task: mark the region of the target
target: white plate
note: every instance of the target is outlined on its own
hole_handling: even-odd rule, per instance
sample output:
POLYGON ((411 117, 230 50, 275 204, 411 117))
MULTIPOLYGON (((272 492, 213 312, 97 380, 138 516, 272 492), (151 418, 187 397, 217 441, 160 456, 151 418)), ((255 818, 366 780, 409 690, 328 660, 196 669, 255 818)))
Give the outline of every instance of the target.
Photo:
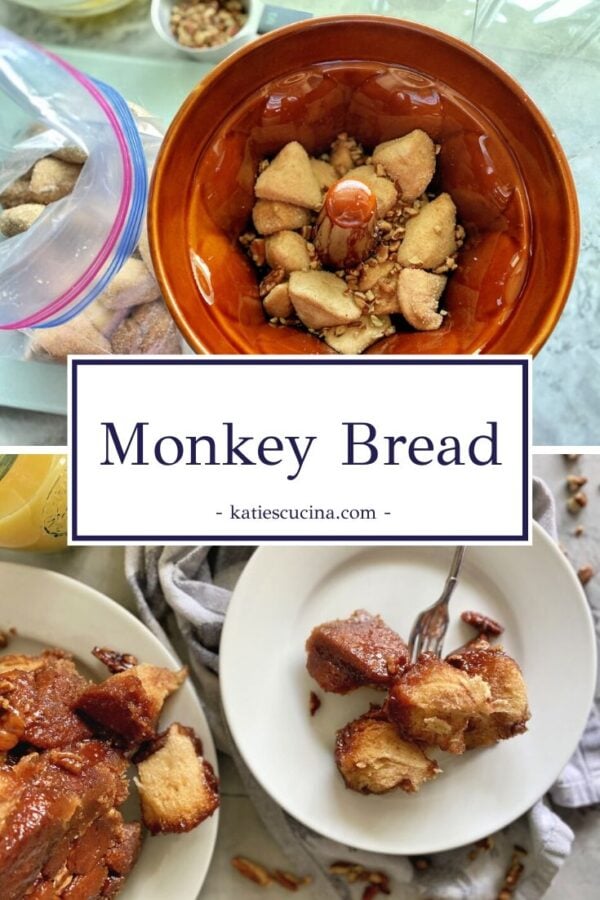
POLYGON ((407 636, 417 613, 438 597, 449 567, 452 548, 259 548, 244 571, 230 603, 221 644, 220 678, 225 713, 239 750, 258 781, 287 812, 320 834, 356 848, 385 853, 418 854, 438 852, 475 841, 501 828, 527 810, 553 783, 575 748, 589 714, 595 682, 596 656, 592 619, 580 583, 554 542, 536 525, 531 547, 469 547, 452 604, 446 650, 459 646, 474 633, 458 620, 461 612, 470 608, 490 615, 505 625, 504 646, 521 664, 528 687, 532 716, 528 733, 490 748, 456 756, 436 754, 445 772, 413 796, 398 791, 382 796, 362 796, 345 788, 332 757, 336 730, 383 698, 381 693, 363 688, 345 697, 321 692, 305 670, 304 642, 315 625, 364 607, 407 636), (309 691, 316 689, 323 702, 314 719, 309 716, 309 691))
MULTIPOLYGON (((11 642, 7 652, 39 652, 41 648, 57 647, 72 653, 82 668, 99 680, 106 677, 107 669, 91 655, 92 646, 99 645, 132 653, 144 662, 174 668, 181 665, 141 622, 113 601, 88 586, 59 574, 37 568, 0 562, 0 628, 16 627, 19 637, 11 642)), ((195 900, 205 878, 214 848, 218 824, 218 812, 189 834, 150 837, 146 835, 140 857, 119 897, 123 900, 160 900, 175 896, 180 900, 195 900)), ((218 774, 216 752, 205 716, 189 679, 176 694, 168 700, 161 721, 161 727, 175 721, 192 726, 201 739, 205 755, 218 774)))

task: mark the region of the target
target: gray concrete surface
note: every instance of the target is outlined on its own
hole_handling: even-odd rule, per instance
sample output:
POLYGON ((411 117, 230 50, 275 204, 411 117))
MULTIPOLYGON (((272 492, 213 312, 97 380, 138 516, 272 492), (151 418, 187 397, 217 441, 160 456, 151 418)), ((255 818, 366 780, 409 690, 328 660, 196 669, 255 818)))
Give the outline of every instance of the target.
MULTIPOLYGON (((600 454, 585 454, 575 461, 569 461, 563 455, 538 455, 534 457, 533 473, 544 479, 553 491, 557 502, 557 516, 560 541, 574 567, 578 569, 591 564, 596 574, 586 586, 586 593, 596 610, 600 610, 600 454), (566 508, 567 493, 565 479, 571 473, 585 475, 589 480, 583 489, 588 497, 588 505, 575 517, 566 508), (583 525, 584 533, 577 537, 574 532, 578 525, 583 525)), ((574 830, 576 838, 572 855, 566 862, 547 895, 545 900, 597 900, 600 894, 600 805, 583 810, 559 810, 562 817, 574 830)), ((596 627, 599 631, 599 620, 596 614, 596 627)))

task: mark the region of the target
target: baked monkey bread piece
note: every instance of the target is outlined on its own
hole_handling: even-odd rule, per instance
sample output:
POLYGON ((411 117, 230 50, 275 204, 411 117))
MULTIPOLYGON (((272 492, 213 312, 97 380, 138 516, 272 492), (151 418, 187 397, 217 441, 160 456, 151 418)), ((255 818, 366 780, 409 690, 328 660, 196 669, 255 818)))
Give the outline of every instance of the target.
POLYGON ((418 791, 426 781, 433 779, 441 770, 435 761, 428 758, 420 747, 401 738, 396 728, 386 717, 381 708, 375 708, 347 725, 337 732, 335 757, 337 766, 348 788, 364 794, 382 794, 397 788, 410 793, 418 791))
POLYGON ((187 668, 174 672, 164 668, 147 664, 140 664, 118 672, 99 684, 91 684, 80 696, 76 704, 77 710, 84 713, 95 722, 134 745, 155 737, 159 717, 166 699, 180 687, 187 675, 187 668))
POLYGON ((79 674, 73 661, 68 655, 59 651, 47 651, 37 657, 22 655, 11 655, 0 658, 0 746, 2 750, 10 750, 21 742, 37 749, 61 749, 92 737, 92 731, 72 710, 82 691, 88 687, 89 682, 79 674))
POLYGON ((488 684, 491 694, 484 713, 473 719, 468 726, 464 736, 467 749, 488 746, 527 731, 526 724, 530 717, 526 686, 519 665, 499 646, 492 647, 484 637, 480 637, 446 658, 449 664, 471 677, 476 676, 480 677, 488 684))
POLYGON ((144 748, 147 757, 140 764, 143 816, 151 832, 191 830, 219 806, 218 784, 210 765, 200 758, 202 748, 192 729, 176 724, 156 739, 156 728, 164 701, 186 678, 186 669, 177 672, 140 663, 131 655, 97 647, 96 654, 115 674, 98 685, 81 676, 69 654, 54 649, 38 655, 10 654, 0 656, 0 900, 107 900, 118 895, 138 855, 141 844, 141 822, 125 822, 119 809, 128 797, 130 784, 127 775, 133 753, 143 735, 153 739, 144 748), (86 718, 78 715, 85 708, 86 718))
POLYGON ((390 689, 387 707, 388 716, 405 739, 418 741, 458 755, 466 750, 465 734, 472 720, 487 714, 491 697, 490 685, 478 674, 470 674, 430 654, 423 654, 416 663, 397 678, 390 689))
POLYGON ((143 822, 152 834, 163 832, 188 832, 214 813, 219 805, 218 782, 211 765, 202 757, 203 750, 201 742, 192 729, 175 722, 162 734, 141 748, 135 758, 138 768, 138 788, 140 795, 143 822))
MULTIPOLYGON (((96 820, 109 813, 125 801, 128 789, 125 777, 128 762, 118 753, 101 741, 85 741, 68 750, 52 750, 41 753, 30 753, 14 765, 0 765, 0 895, 3 900, 22 900, 40 878, 55 877, 64 869, 73 876, 78 873, 69 869, 69 855, 96 820)), ((101 894, 88 892, 85 896, 93 899, 101 894)), ((105 878, 108 874, 108 868, 101 873, 105 878)), ((51 897, 60 896, 57 890, 51 897)))
POLYGON ((308 671, 324 691, 345 694, 363 686, 385 689, 391 682, 393 677, 409 663, 408 647, 402 638, 386 624, 380 616, 374 616, 362 609, 354 612, 349 618, 330 621, 314 628, 306 643, 308 671))
POLYGON ((119 811, 114 809, 96 819, 80 837, 74 839, 71 843, 63 842, 43 870, 26 896, 27 900, 56 900, 60 897, 66 900, 102 900, 116 896, 124 885, 126 877, 134 865, 141 849, 141 827, 139 822, 125 822, 119 811))

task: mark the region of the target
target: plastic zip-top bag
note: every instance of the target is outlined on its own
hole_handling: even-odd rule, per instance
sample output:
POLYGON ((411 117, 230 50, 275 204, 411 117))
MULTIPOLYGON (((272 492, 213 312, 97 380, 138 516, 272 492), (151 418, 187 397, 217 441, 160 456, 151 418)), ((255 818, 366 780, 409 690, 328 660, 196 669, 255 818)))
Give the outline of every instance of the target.
POLYGON ((0 27, 0 331, 26 331, 30 335, 29 354, 63 360, 69 353, 152 352, 181 352, 179 335, 162 301, 143 236, 149 175, 163 135, 150 115, 129 104, 112 87, 88 77, 48 51, 0 27))

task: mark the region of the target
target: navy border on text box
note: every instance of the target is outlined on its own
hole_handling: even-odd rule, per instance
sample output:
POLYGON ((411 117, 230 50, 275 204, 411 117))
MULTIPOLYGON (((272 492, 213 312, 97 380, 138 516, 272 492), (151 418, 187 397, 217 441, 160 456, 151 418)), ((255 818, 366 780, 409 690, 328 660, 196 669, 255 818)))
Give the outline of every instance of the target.
POLYGON ((384 358, 380 357, 340 358, 335 357, 307 359, 256 357, 205 357, 122 359, 106 357, 90 359, 70 358, 70 428, 71 442, 70 451, 71 473, 71 543, 130 543, 161 542, 168 544, 177 542, 254 544, 287 542, 384 544, 409 542, 484 543, 527 542, 529 538, 530 512, 530 444, 529 357, 515 358, 474 357, 454 358, 384 358), (194 535, 87 535, 78 533, 77 452, 77 434, 78 368, 95 365, 146 366, 213 366, 248 365, 277 366, 328 365, 349 366, 353 365, 402 366, 410 365, 469 366, 515 366, 521 369, 522 415, 522 512, 520 533, 511 535, 359 535, 355 536, 341 535, 222 535, 216 534, 194 535))

